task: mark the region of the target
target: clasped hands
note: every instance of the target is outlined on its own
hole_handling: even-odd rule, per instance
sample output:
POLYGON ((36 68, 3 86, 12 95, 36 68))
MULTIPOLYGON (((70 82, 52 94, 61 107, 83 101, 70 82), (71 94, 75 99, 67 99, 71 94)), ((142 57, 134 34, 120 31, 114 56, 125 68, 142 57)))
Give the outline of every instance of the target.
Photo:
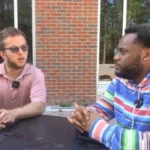
POLYGON ((15 111, 12 110, 0 109, 0 129, 4 129, 5 128, 7 123, 14 123, 16 119, 16 115, 15 111))
POLYGON ((86 107, 88 108, 81 106, 80 106, 76 103, 74 104, 75 108, 75 109, 68 118, 67 118, 69 122, 75 126, 80 132, 84 132, 85 131, 89 132, 92 126, 96 119, 100 118, 100 117, 106 120, 107 122, 109 119, 105 114, 101 112, 102 113, 99 113, 89 107, 90 108, 86 107))

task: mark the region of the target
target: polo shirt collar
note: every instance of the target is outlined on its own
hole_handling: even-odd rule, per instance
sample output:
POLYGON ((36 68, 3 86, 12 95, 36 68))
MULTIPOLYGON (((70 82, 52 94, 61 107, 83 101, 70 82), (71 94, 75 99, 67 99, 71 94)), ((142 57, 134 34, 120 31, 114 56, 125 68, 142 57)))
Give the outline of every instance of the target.
MULTIPOLYGON (((24 76, 24 75, 31 74, 32 73, 32 69, 30 64, 26 63, 20 75, 17 79, 18 79, 24 76)), ((0 74, 6 77, 7 77, 6 70, 5 72, 4 61, 1 65, 0 63, 0 74)))

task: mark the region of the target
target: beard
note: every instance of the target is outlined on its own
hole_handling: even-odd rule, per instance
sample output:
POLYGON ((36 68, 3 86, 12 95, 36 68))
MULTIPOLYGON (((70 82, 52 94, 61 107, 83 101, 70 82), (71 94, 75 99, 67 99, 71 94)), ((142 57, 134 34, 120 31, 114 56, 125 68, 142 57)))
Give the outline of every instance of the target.
POLYGON ((14 62, 9 59, 7 59, 7 65, 11 68, 16 69, 20 69, 24 68, 25 64, 27 63, 25 61, 24 65, 19 65, 21 66, 18 65, 14 62))
POLYGON ((141 59, 140 56, 137 56, 134 61, 133 61, 129 64, 123 67, 119 66, 120 67, 120 71, 119 72, 115 72, 115 75, 118 77, 131 80, 135 79, 138 75, 139 76, 142 71, 142 67, 143 68, 140 62, 141 59))

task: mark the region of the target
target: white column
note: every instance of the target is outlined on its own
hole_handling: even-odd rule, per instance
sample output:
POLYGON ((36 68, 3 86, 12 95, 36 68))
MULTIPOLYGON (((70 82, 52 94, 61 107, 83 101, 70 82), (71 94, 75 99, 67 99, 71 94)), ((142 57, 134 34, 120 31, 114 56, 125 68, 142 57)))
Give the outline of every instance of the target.
POLYGON ((126 28, 127 20, 127 0, 123 0, 123 18, 122 31, 122 35, 124 35, 124 29, 126 28))
POLYGON ((35 21, 36 23, 35 19, 36 18, 35 14, 36 16, 35 11, 36 11, 35 8, 35 0, 32 0, 32 51, 33 61, 33 65, 36 66, 36 28, 35 21))
POLYGON ((18 0, 14 0, 14 27, 17 28, 18 28, 18 0))

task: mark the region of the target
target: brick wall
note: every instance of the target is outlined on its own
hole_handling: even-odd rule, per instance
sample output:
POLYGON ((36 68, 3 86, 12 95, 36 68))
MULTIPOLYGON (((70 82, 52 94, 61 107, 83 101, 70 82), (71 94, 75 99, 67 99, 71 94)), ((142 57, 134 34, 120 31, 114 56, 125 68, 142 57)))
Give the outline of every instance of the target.
POLYGON ((62 102, 71 102, 76 101, 81 104, 85 102, 91 103, 96 100, 96 72, 97 38, 97 18, 98 0, 36 0, 36 45, 37 67, 41 68, 45 74, 46 78, 47 94, 47 100, 48 104, 59 104, 62 102))

